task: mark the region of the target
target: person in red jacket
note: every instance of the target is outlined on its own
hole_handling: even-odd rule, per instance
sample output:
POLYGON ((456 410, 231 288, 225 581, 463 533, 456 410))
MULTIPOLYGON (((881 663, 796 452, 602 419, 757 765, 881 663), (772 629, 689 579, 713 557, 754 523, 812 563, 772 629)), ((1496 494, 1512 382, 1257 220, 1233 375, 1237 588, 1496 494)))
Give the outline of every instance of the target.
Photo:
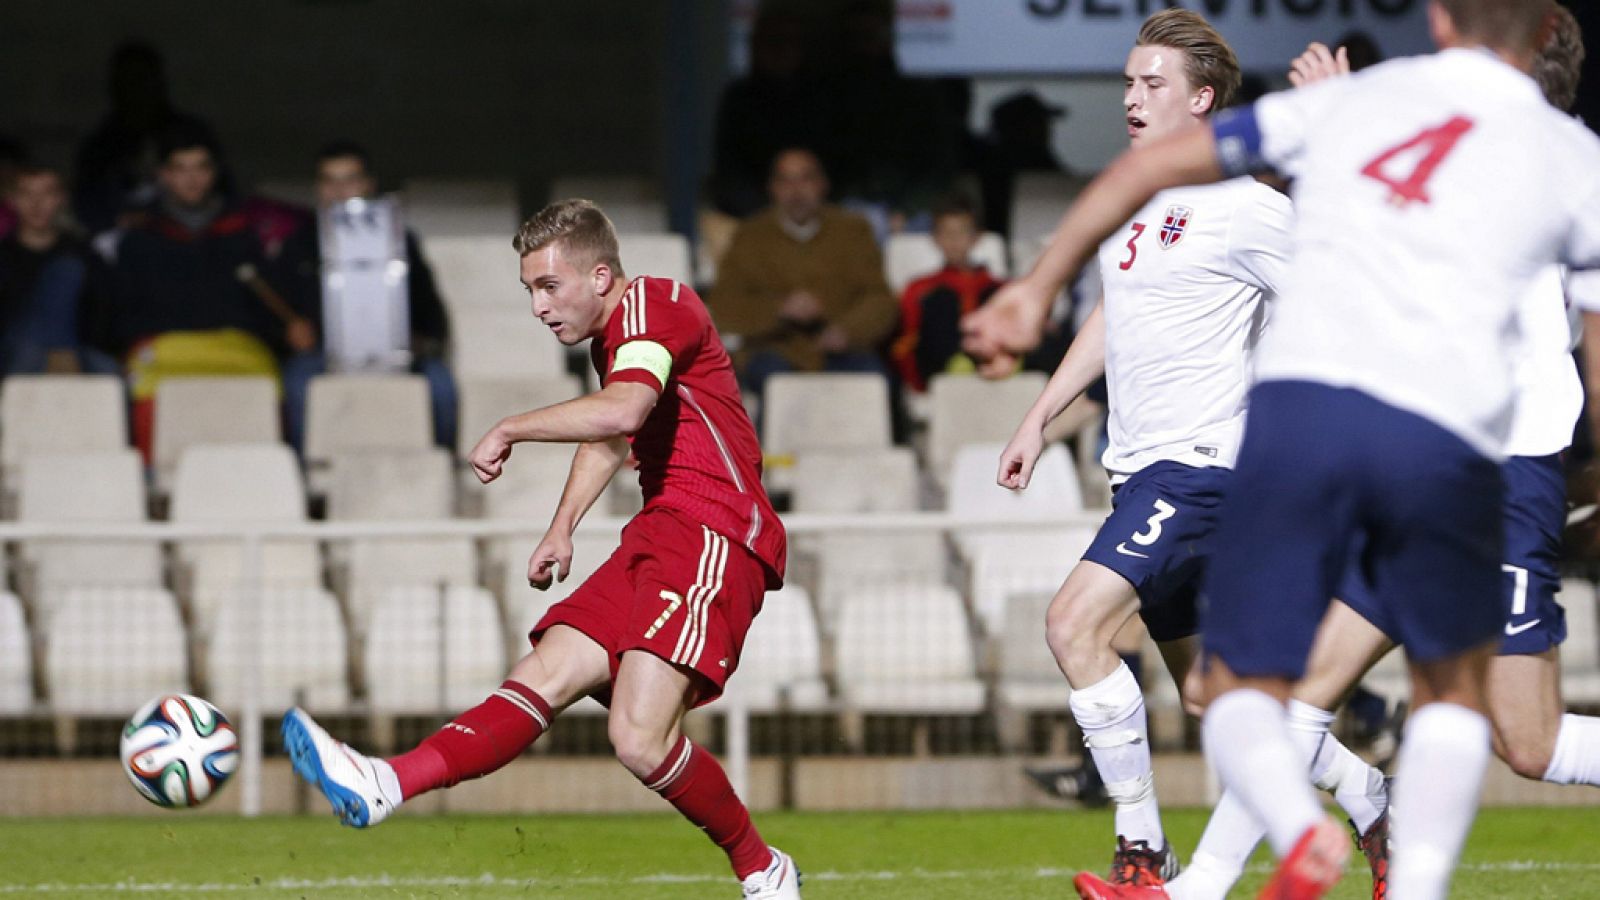
POLYGON ((891 357, 898 373, 908 387, 921 394, 932 377, 967 359, 961 351, 960 318, 980 307, 1004 282, 970 257, 981 235, 976 210, 967 199, 955 196, 943 202, 933 213, 933 237, 945 260, 940 270, 912 280, 902 292, 900 303, 900 330, 891 347, 891 357))

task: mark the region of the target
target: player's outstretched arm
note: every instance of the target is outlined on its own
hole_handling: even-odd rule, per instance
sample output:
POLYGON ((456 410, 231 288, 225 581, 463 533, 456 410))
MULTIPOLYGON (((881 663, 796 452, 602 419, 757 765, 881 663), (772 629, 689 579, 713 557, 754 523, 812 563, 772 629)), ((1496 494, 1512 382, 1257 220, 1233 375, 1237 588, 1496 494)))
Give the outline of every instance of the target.
POLYGON ((1292 85, 1297 88, 1317 82, 1346 75, 1351 71, 1346 48, 1342 46, 1335 52, 1320 42, 1312 42, 1305 51, 1292 62, 1288 78, 1292 85))
POLYGON ((1184 131, 1143 148, 1125 152, 1084 190, 1066 213, 1043 254, 1026 276, 1001 289, 984 307, 963 319, 963 345, 968 353, 983 359, 997 352, 1020 354, 1032 349, 1040 340, 1051 301, 1091 258, 1101 242, 1122 225, 1160 190, 1183 185, 1213 182, 1224 178, 1211 129, 1205 127, 1184 131))
POLYGON ((1044 448, 1046 427, 1105 372, 1105 324, 1102 299, 1085 321, 1053 375, 1025 416, 1002 454, 997 479, 1001 486, 1016 490, 1026 489, 1035 465, 1044 448))
POLYGON ((547 589, 554 582, 564 581, 569 571, 573 552, 571 536, 581 520, 603 492, 617 471, 627 459, 630 448, 627 439, 620 437, 604 441, 587 442, 580 445, 575 453, 563 492, 547 532, 530 557, 528 572, 529 584, 540 590, 547 589))
POLYGON ((598 392, 501 420, 482 438, 469 455, 469 462, 480 481, 486 484, 498 477, 514 443, 532 441, 560 443, 606 441, 613 438, 630 436, 638 430, 654 407, 660 394, 655 388, 635 381, 617 381, 607 385, 598 392))

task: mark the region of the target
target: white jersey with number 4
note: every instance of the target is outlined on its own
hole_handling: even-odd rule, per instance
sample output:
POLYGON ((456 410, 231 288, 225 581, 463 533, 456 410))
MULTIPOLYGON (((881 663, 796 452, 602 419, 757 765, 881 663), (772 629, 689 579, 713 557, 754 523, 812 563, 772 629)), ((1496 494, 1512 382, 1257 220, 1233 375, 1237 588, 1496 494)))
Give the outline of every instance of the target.
POLYGON ((1256 365, 1259 380, 1304 380, 1357 389, 1389 405, 1428 418, 1491 458, 1503 457, 1513 412, 1513 357, 1519 345, 1516 307, 1544 267, 1563 260, 1582 270, 1600 265, 1600 139, 1548 105, 1533 80, 1484 50, 1455 49, 1381 64, 1356 75, 1262 98, 1252 109, 1221 115, 1213 126, 1225 170, 1242 171, 1262 162, 1295 179, 1295 256, 1256 365))
POLYGON ((1108 447, 1102 462, 1117 483, 1155 462, 1169 460, 1196 466, 1233 466, 1242 436, 1251 359, 1266 318, 1265 294, 1277 291, 1289 258, 1292 211, 1287 198, 1247 177, 1213 185, 1179 188, 1161 192, 1099 249, 1106 332, 1106 374, 1109 394, 1108 447))

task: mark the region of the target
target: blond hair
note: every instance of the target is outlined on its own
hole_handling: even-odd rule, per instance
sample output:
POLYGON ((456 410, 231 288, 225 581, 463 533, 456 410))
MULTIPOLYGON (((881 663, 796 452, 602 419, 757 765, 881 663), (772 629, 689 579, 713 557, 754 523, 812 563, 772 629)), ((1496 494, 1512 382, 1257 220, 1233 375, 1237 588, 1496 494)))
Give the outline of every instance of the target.
POLYGON ((624 278, 616 232, 611 222, 596 204, 584 199, 570 199, 551 203, 523 223, 513 241, 513 246, 522 257, 559 242, 573 266, 583 272, 602 262, 609 266, 616 277, 624 278))
POLYGON ((1555 5, 1552 12, 1550 33, 1534 64, 1532 74, 1550 104, 1563 111, 1570 111, 1575 103, 1586 52, 1581 29, 1572 13, 1563 6, 1555 5))
POLYGON ((1186 56, 1185 74, 1192 88, 1211 87, 1214 96, 1210 111, 1218 111, 1231 104, 1242 83, 1242 73, 1235 53, 1218 32, 1198 13, 1183 9, 1169 9, 1150 16, 1143 24, 1136 39, 1136 46, 1160 46, 1182 51, 1186 56))

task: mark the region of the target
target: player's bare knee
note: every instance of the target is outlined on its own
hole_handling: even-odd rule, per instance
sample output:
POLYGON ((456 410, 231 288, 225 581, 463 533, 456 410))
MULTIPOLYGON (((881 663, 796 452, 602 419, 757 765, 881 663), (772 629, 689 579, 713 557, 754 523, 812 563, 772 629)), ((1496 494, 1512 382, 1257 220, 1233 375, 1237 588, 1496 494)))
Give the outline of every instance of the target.
POLYGON ((1515 773, 1524 778, 1540 782, 1549 770, 1554 752, 1554 740, 1503 735, 1496 732, 1493 742, 1494 751, 1515 773))
POLYGON ((1082 659, 1109 650, 1114 631, 1108 624, 1108 616, 1103 604, 1089 592, 1067 588, 1063 590, 1050 605, 1046 619, 1046 635, 1049 646, 1057 660, 1065 664, 1067 660, 1082 659))
POLYGON ((659 767, 666 757, 671 745, 672 734, 638 721, 622 708, 613 708, 608 719, 608 736, 619 762, 637 777, 644 778, 659 767))

